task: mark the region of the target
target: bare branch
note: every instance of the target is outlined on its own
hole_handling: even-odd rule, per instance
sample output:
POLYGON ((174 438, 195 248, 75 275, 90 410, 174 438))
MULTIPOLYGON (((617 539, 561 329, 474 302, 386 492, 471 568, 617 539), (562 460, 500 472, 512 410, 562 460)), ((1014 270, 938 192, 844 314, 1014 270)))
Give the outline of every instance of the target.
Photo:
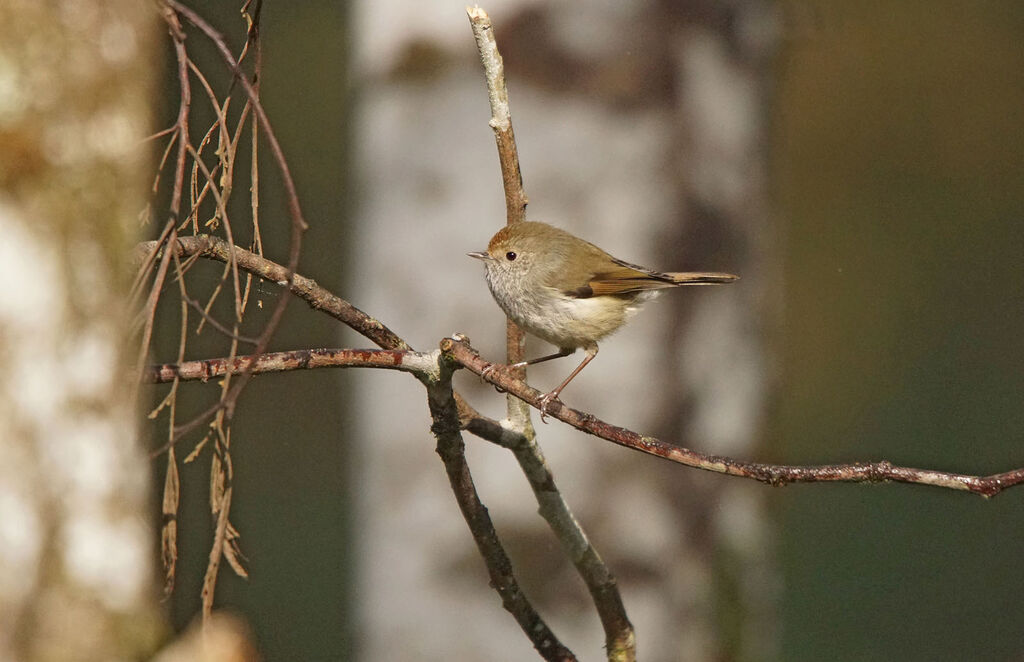
MULTIPOLYGON (((372 367, 402 370, 413 373, 422 381, 433 378, 438 368, 436 353, 426 354, 413 352, 404 341, 379 322, 305 277, 295 274, 290 290, 308 302, 313 308, 323 310, 384 347, 393 347, 399 351, 363 350, 307 350, 273 353, 257 357, 250 356, 232 357, 150 366, 142 380, 151 383, 210 379, 251 370, 252 374, 324 367, 372 367)), ((633 632, 611 573, 601 560, 560 495, 530 428, 528 435, 509 428, 478 413, 456 393, 455 397, 461 427, 486 440, 512 449, 529 481, 538 501, 540 512, 566 549, 592 596, 606 630, 606 640, 609 650, 633 650, 633 632)), ((282 266, 239 247, 232 249, 220 238, 201 236, 179 238, 174 244, 180 255, 199 256, 226 262, 233 255, 240 269, 276 283, 287 272, 282 266)), ((136 246, 136 258, 141 260, 151 255, 155 243, 148 242, 136 246)), ((174 438, 179 437, 192 426, 178 431, 174 438)))
POLYGON ((468 7, 467 11, 486 77, 491 113, 490 125, 494 131, 498 149, 506 200, 507 222, 511 224, 525 219, 525 211, 528 201, 524 192, 516 145, 511 120, 507 89, 504 74, 503 60, 497 48, 491 21, 486 12, 478 7, 468 7))
POLYGON ((447 367, 440 372, 439 378, 427 384, 428 402, 433 422, 431 430, 437 441, 437 452, 444 463, 453 493, 487 567, 492 586, 501 597, 504 608, 511 613, 539 653, 545 660, 566 662, 576 660, 572 652, 561 643, 540 617, 521 590, 513 573, 511 562, 502 546, 486 508, 479 499, 465 456, 465 447, 461 433, 458 413, 451 384, 451 368, 447 367))
MULTIPOLYGON (((698 469, 756 480, 776 486, 794 483, 831 482, 898 482, 926 485, 969 492, 987 497, 993 496, 1008 488, 1024 483, 1024 467, 985 477, 897 466, 883 460, 878 462, 811 466, 792 466, 748 462, 702 453, 678 446, 607 423, 588 413, 570 408, 555 399, 548 408, 548 414, 582 431, 623 446, 698 469)), ((492 364, 481 358, 476 350, 461 340, 446 337, 440 345, 444 354, 501 389, 539 409, 542 394, 499 367, 483 375, 484 369, 492 364)))
MULTIPOLYGON (((296 274, 289 287, 291 292, 306 301, 312 308, 323 311, 352 328, 385 349, 412 350, 409 345, 382 323, 317 284, 312 279, 296 274)), ((173 244, 179 256, 198 257, 227 262, 232 252, 239 268, 253 275, 282 285, 286 283, 287 269, 279 264, 239 247, 232 248, 221 239, 206 235, 178 238, 173 244)), ((455 397, 462 426, 482 438, 504 446, 518 443, 521 436, 478 412, 456 392, 455 397)), ((168 443, 172 444, 184 435, 193 430, 221 407, 217 402, 196 419, 177 428, 168 443)), ((134 261, 141 262, 159 256, 157 242, 139 243, 134 250, 134 261)), ((146 375, 151 375, 156 368, 150 367, 146 375)))
MULTIPOLYGON (((524 191, 516 144, 512 125, 502 57, 498 51, 490 18, 484 10, 478 7, 467 7, 467 11, 485 74, 491 111, 490 125, 494 131, 499 158, 505 196, 507 225, 525 220, 525 211, 528 201, 524 191)), ((525 350, 525 334, 509 319, 506 331, 507 363, 511 365, 523 361, 525 350)), ((511 396, 507 402, 509 419, 519 428, 532 435, 532 426, 527 409, 511 396)), ((525 368, 518 368, 516 373, 521 379, 525 379, 525 368)))
MULTIPOLYGON (((193 10, 174 0, 163 0, 165 4, 194 25, 210 39, 245 92, 256 116, 264 130, 266 139, 281 174, 291 220, 287 269, 281 282, 291 283, 298 265, 303 233, 308 227, 303 215, 294 180, 279 142, 260 101, 256 88, 249 80, 232 54, 223 36, 193 10)), ((244 372, 223 396, 218 404, 184 427, 190 429, 212 412, 223 412, 230 420, 240 394, 248 382, 250 375, 244 372)), ((261 334, 254 353, 259 354, 265 352, 274 333, 279 326, 290 298, 283 296, 275 306, 261 334)), ((233 244, 226 244, 230 250, 234 250, 233 244)), ((232 254, 227 261, 235 261, 232 254)))
POLYGON ((361 367, 391 369, 412 373, 424 379, 436 378, 438 371, 438 352, 422 353, 406 350, 360 349, 317 349, 276 352, 263 354, 199 360, 179 363, 150 366, 142 377, 146 383, 166 383, 174 381, 203 381, 228 375, 241 374, 248 370, 252 375, 328 367, 361 367))
MULTIPOLYGON (((467 427, 473 433, 511 448, 529 480, 540 507, 540 512, 560 540, 590 590, 607 631, 616 633, 621 639, 614 640, 614 650, 631 651, 635 648, 632 630, 613 577, 575 519, 554 483, 554 479, 535 442, 513 433, 494 421, 474 416, 467 427)), ((440 376, 437 351, 427 354, 409 351, 354 349, 302 350, 241 357, 212 359, 151 367, 144 376, 145 381, 153 383, 210 379, 247 370, 254 374, 326 367, 360 367, 393 369, 413 373, 432 382, 440 376)), ((472 480, 467 467, 457 466, 465 463, 464 458, 448 471, 459 476, 459 485, 472 480)), ((487 546, 500 545, 496 537, 487 546)), ((459 503, 466 499, 473 500, 464 494, 459 503)))
POLYGON ((614 577, 576 519, 555 483, 554 478, 535 439, 530 438, 511 448, 534 493, 539 506, 538 511, 562 545, 567 555, 588 588, 605 632, 608 660, 636 660, 636 642, 633 627, 629 619, 614 577))

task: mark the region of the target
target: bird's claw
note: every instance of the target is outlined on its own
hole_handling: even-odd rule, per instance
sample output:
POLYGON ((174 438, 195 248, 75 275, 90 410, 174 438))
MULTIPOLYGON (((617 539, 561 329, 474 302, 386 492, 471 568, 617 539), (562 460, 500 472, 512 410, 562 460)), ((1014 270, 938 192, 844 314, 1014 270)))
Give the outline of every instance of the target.
POLYGON ((541 422, 546 424, 546 416, 548 412, 548 409, 552 402, 558 401, 558 392, 552 391, 541 396, 539 400, 539 404, 540 418, 541 422))
MULTIPOLYGON (((486 383, 491 374, 499 367, 496 364, 490 363, 484 367, 480 374, 481 381, 486 383)), ((494 384, 495 389, 500 393, 506 393, 505 389, 502 388, 496 384, 494 384)))

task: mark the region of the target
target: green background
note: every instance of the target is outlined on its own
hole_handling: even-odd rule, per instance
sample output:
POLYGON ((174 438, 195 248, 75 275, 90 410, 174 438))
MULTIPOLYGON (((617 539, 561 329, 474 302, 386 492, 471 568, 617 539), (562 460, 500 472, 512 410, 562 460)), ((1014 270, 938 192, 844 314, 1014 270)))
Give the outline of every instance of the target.
MULTIPOLYGON (((789 33, 778 58, 771 147, 775 213, 785 235, 784 379, 770 453, 774 459, 804 463, 883 459, 919 467, 987 474, 1019 467, 1024 459, 1024 117, 1024 3, 1014 2, 788 3, 789 33)), ((1024 576, 1019 551, 1024 543, 1022 492, 1012 491, 990 501, 922 486, 790 486, 777 494, 785 587, 783 613, 783 660, 1011 660, 1024 655, 1024 613, 1018 599, 1024 576)))

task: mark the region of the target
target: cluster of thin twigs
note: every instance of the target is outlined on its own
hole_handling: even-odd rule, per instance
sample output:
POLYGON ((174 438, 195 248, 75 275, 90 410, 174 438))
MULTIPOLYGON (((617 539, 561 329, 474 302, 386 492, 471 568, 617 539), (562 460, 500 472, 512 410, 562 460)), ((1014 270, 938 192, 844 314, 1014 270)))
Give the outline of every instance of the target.
MULTIPOLYGON (((242 14, 248 25, 248 40, 238 57, 233 56, 220 35, 191 10, 172 0, 164 0, 164 14, 177 58, 182 101, 176 123, 152 138, 168 140, 154 185, 154 195, 166 177, 165 167, 172 163, 170 212, 157 240, 139 245, 135 258, 140 266, 135 291, 138 297, 149 287, 140 317, 142 328, 138 375, 143 383, 171 383, 170 392, 150 417, 168 412, 167 442, 154 454, 167 453, 168 465, 165 483, 163 544, 168 590, 174 585, 175 523, 179 490, 175 444, 188 433, 207 423, 210 428, 184 461, 192 461, 207 445, 212 447, 211 507, 216 518, 216 533, 203 586, 203 615, 209 616, 220 558, 244 575, 234 544, 237 534, 229 522, 231 495, 230 421, 241 390, 254 374, 326 367, 372 367, 410 372, 425 385, 437 444, 455 496, 489 572, 493 587, 542 657, 548 660, 575 660, 574 654, 557 639, 521 591, 499 537, 476 491, 464 451, 463 430, 511 450, 532 487, 543 515, 589 589, 603 626, 609 660, 635 660, 635 637, 614 579, 563 500, 536 440, 528 408, 538 406, 540 394, 525 383, 523 371, 493 370, 463 338, 444 338, 439 351, 417 352, 381 322, 295 272, 304 222, 286 163, 259 101, 258 2, 246 1, 242 14), (280 297, 270 319, 257 338, 247 338, 239 332, 255 279, 268 280, 364 335, 382 349, 303 350, 269 353, 265 350, 291 296, 280 297), (291 240, 287 266, 263 258, 258 218, 257 140, 262 132, 282 173, 291 212, 291 240), (182 333, 175 363, 146 366, 157 303, 169 277, 178 282, 182 333), (238 245, 227 214, 243 127, 251 126, 252 240, 247 250, 238 245), (481 415, 451 388, 451 374, 458 367, 465 367, 508 393, 507 420, 500 422, 481 415), (214 43, 234 77, 223 99, 189 58, 182 18, 214 43), (179 424, 175 417, 177 388, 182 381, 220 379, 220 398, 195 419, 179 424), (228 340, 229 349, 224 357, 184 362, 190 309, 228 340), (193 300, 185 285, 185 273, 201 258, 224 264, 220 282, 205 305, 193 300), (189 137, 192 77, 199 81, 216 113, 216 120, 197 145, 189 137), (234 300, 232 324, 221 324, 209 312, 221 291, 231 290, 234 300), (244 91, 244 109, 232 122, 228 112, 235 81, 244 91), (182 199, 190 162, 188 209, 182 214, 182 199), (211 217, 200 226, 201 210, 213 207, 211 217), (254 346, 251 354, 238 354, 240 342, 254 346), (253 61, 250 74, 241 69, 245 60, 253 61)), ((792 482, 906 482, 963 490, 989 497, 1024 481, 1024 469, 983 477, 901 467, 885 462, 807 467, 760 464, 704 454, 632 432, 555 402, 548 414, 596 437, 691 467, 780 485, 792 482)), ((486 76, 510 224, 523 220, 527 200, 523 191, 502 66, 489 19, 483 9, 468 10, 486 76)), ((523 334, 510 322, 508 329, 508 363, 522 360, 523 334)))
MULTIPOLYGON (((168 199, 166 216, 156 238, 137 259, 139 266, 131 294, 139 309, 140 340, 137 367, 140 376, 150 353, 158 305, 170 283, 175 283, 180 302, 179 362, 185 357, 191 312, 198 314, 197 332, 208 326, 226 339, 228 357, 237 356, 240 344, 250 345, 255 354, 264 352, 285 311, 289 297, 280 297, 258 337, 248 337, 239 333, 256 283, 253 274, 239 270, 233 248, 241 242, 228 210, 236 184, 236 165, 246 148, 250 164, 248 187, 251 228, 245 228, 249 247, 259 256, 263 250, 259 214, 259 142, 265 140, 282 175, 292 220, 287 272, 280 281, 288 282, 298 263, 302 232, 306 227, 288 167, 259 99, 260 52, 259 39, 260 0, 246 0, 241 11, 248 36, 239 54, 232 53, 223 37, 198 14, 175 0, 163 0, 160 7, 174 50, 180 98, 176 122, 149 139, 166 142, 151 186, 154 201, 162 192, 168 199), (178 250, 164 250, 186 237, 204 232, 222 234, 229 247, 220 277, 211 294, 202 303, 190 294, 187 275, 199 256, 184 258, 178 250), (230 76, 223 93, 196 64, 189 52, 188 36, 198 33, 210 41, 227 66, 230 76), (197 141, 191 134, 193 120, 193 90, 197 84, 216 118, 197 141), (219 300, 230 298, 232 322, 218 322, 211 311, 219 300), (239 112, 231 113, 232 102, 243 105, 239 112)), ((176 442, 189 432, 208 426, 204 435, 182 461, 191 463, 208 446, 211 450, 211 509, 217 525, 203 586, 203 615, 210 615, 220 560, 225 558, 236 573, 246 576, 237 545, 238 534, 228 519, 232 496, 231 421, 239 396, 251 376, 245 369, 223 378, 217 400, 190 421, 178 421, 178 379, 149 417, 167 416, 167 467, 164 484, 162 546, 166 592, 174 588, 177 553, 177 516, 180 488, 176 442)), ((162 215, 150 204, 141 216, 147 223, 162 215)))

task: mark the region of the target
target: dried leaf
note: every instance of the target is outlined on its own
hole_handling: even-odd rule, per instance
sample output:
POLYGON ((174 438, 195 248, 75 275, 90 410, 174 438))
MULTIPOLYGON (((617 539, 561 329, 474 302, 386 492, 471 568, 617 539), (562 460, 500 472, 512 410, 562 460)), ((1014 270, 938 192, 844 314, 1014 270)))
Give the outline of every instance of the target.
POLYGON ((202 601, 202 612, 204 621, 209 618, 212 611, 216 582, 221 558, 225 548, 226 533, 231 497, 231 488, 227 488, 223 494, 220 502, 223 506, 219 511, 214 538, 210 553, 206 572, 201 593, 202 601))
POLYGON ((207 434, 196 446, 185 459, 184 463, 188 464, 195 460, 199 455, 206 444, 209 438, 209 434, 207 434))
POLYGON ((223 550, 224 556, 236 574, 236 575, 248 580, 249 576, 242 562, 245 558, 237 541, 240 536, 233 526, 228 522, 228 533, 223 550))
POLYGON ((165 596, 170 596, 174 589, 177 554, 177 517, 180 498, 180 480, 174 450, 172 446, 168 451, 168 464, 166 472, 162 506, 163 522, 161 533, 161 554, 165 575, 164 590, 165 596))
POLYGON ((180 480, 176 460, 175 451, 172 445, 168 450, 168 464, 165 479, 162 508, 162 512, 165 516, 177 514, 178 507, 180 500, 180 480))
POLYGON ((177 523, 176 518, 165 521, 161 531, 161 553, 163 565, 165 571, 164 584, 164 594, 165 598, 170 597, 174 590, 176 574, 177 548, 177 523))
POLYGON ((175 389, 171 389, 159 405, 152 410, 147 416, 151 420, 155 419, 163 409, 171 403, 175 395, 175 389))
POLYGON ((224 495, 226 478, 220 458, 217 454, 214 454, 211 463, 210 486, 210 501, 211 513, 215 515, 220 513, 224 495))

